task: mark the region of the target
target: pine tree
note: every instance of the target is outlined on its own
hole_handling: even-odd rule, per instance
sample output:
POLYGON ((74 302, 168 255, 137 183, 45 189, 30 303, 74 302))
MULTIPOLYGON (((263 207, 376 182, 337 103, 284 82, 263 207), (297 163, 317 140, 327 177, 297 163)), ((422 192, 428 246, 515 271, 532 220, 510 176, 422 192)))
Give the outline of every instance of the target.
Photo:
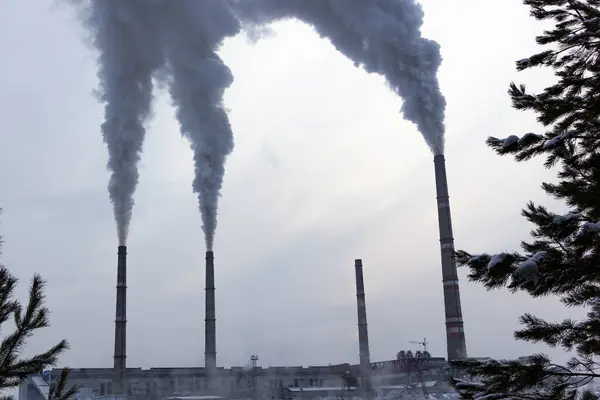
POLYGON ((528 313, 520 317, 522 328, 515 332, 515 338, 535 343, 539 342, 568 351, 575 350, 576 357, 565 365, 554 365, 545 355, 535 355, 524 361, 503 360, 487 362, 468 360, 453 362, 454 366, 475 378, 475 382, 453 381, 463 398, 477 398, 485 394, 494 399, 508 398, 541 399, 598 398, 593 393, 577 391, 600 374, 600 230, 600 0, 524 0, 536 20, 552 20, 556 25, 536 38, 537 43, 549 48, 517 63, 518 71, 536 67, 553 68, 558 81, 538 94, 529 93, 524 85, 510 84, 509 93, 515 109, 533 111, 546 131, 542 134, 527 133, 520 138, 514 135, 503 139, 489 137, 486 143, 499 155, 514 155, 516 161, 525 161, 537 156, 546 156, 545 167, 557 169, 558 183, 542 183, 543 190, 552 197, 563 201, 570 211, 565 214, 553 213, 545 207, 529 202, 521 213, 534 227, 531 240, 521 242, 522 251, 493 254, 470 254, 464 250, 456 252, 458 265, 469 267, 469 279, 484 285, 488 290, 506 288, 512 292, 523 291, 534 297, 557 296, 565 306, 590 308, 587 318, 581 321, 548 322, 528 313))
MULTIPOLYGON (((49 326, 49 311, 44 304, 44 293, 45 281, 36 273, 32 279, 29 291, 29 300, 27 306, 23 307, 21 303, 14 299, 14 292, 17 282, 17 278, 10 274, 7 268, 0 263, 0 326, 12 318, 15 327, 13 332, 4 337, 0 343, 0 399, 12 399, 12 396, 2 396, 1 393, 8 389, 13 389, 20 385, 28 376, 41 373, 47 367, 56 364, 59 355, 68 348, 68 344, 64 339, 43 353, 27 358, 22 358, 21 353, 27 341, 37 330, 49 326)), ((65 400, 73 396, 77 390, 76 386, 65 391, 68 374, 68 368, 61 376, 58 382, 50 391, 56 400, 65 400)), ((2 245, 2 236, 0 236, 0 250, 2 245)))

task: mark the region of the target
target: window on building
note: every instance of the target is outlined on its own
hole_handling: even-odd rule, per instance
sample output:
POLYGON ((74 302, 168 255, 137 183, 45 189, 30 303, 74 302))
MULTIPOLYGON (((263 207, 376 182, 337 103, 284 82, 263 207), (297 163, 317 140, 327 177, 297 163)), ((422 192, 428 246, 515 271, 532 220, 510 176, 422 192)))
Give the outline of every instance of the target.
POLYGON ((278 385, 279 387, 283 387, 283 380, 281 379, 278 380, 278 385))
POLYGON ((101 382, 100 385, 100 394, 101 396, 107 394, 105 393, 106 391, 106 384, 103 382, 101 382))
POLYGON ((297 387, 299 386, 299 383, 298 379, 294 379, 294 386, 297 387))
POLYGON ((112 382, 107 382, 106 385, 106 393, 110 395, 111 393, 112 395, 112 382))
POLYGON ((309 386, 312 386, 310 387, 314 386, 314 381, 311 377, 311 379, 309 379, 309 386))

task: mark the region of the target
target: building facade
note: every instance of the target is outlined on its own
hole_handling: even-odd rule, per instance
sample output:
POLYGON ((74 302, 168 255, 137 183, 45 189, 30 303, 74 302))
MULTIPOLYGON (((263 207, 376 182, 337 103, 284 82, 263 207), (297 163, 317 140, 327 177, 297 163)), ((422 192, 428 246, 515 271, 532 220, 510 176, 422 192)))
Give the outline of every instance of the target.
MULTIPOLYGON (((214 395, 230 398, 280 398, 281 388, 291 388, 308 389, 307 392, 318 392, 320 388, 341 389, 345 386, 343 377, 347 374, 358 376, 358 365, 340 364, 327 366, 247 367, 218 368, 216 377, 210 391, 208 387, 205 368, 127 368, 127 398, 159 400, 171 396, 214 395)), ((442 358, 408 357, 404 355, 394 360, 371 363, 373 387, 377 388, 385 386, 417 384, 421 381, 447 381, 446 361, 442 358)), ((70 384, 76 384, 97 396, 109 396, 117 394, 114 385, 115 374, 113 368, 80 368, 71 370, 70 384)), ((54 369, 35 379, 40 384, 45 381, 49 386, 57 381, 61 373, 61 369, 54 369)))

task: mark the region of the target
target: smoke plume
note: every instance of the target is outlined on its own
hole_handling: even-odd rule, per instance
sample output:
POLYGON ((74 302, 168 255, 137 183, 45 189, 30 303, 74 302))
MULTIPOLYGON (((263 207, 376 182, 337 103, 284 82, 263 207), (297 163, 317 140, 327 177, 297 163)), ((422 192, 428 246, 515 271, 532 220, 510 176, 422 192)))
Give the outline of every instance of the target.
POLYGON ((119 244, 125 245, 134 202, 133 197, 139 178, 137 165, 141 154, 145 131, 144 125, 151 114, 153 77, 167 83, 183 136, 189 139, 194 154, 195 170, 193 189, 198 197, 208 251, 212 249, 217 221, 218 200, 223 182, 226 158, 233 149, 233 134, 223 103, 223 91, 233 83, 233 75, 216 53, 224 39, 240 32, 242 22, 245 31, 253 35, 264 31, 264 26, 277 20, 295 18, 313 26, 321 37, 327 38, 339 51, 368 72, 382 74, 393 91, 404 99, 401 111, 407 119, 415 122, 434 154, 442 154, 444 150, 444 121, 445 100, 440 92, 436 74, 441 61, 439 44, 421 37, 423 12, 415 0, 67 0, 77 6, 98 50, 99 97, 105 107, 104 123, 101 128, 109 153, 108 169, 112 172, 108 187, 117 225, 119 244))
POLYGON ((241 25, 222 1, 170 0, 70 0, 78 9, 85 25, 91 32, 94 45, 98 50, 99 99, 105 104, 105 120, 101 128, 109 153, 108 168, 111 172, 109 190, 117 225, 119 244, 125 245, 134 202, 133 197, 139 178, 137 164, 140 158, 145 132, 144 125, 151 113, 153 78, 168 82, 172 99, 176 108, 182 134, 189 139, 194 153, 195 173, 193 188, 198 195, 207 249, 211 251, 215 233, 218 199, 223 181, 225 158, 233 150, 233 136, 226 112, 223 107, 223 91, 233 82, 233 76, 216 53, 224 38, 238 33, 241 25))
POLYGON ((152 99, 152 74, 160 60, 160 53, 145 39, 152 34, 138 9, 139 1, 123 0, 76 2, 79 7, 84 23, 90 29, 93 43, 99 51, 98 62, 99 87, 97 91, 98 98, 104 105, 104 121, 100 128, 109 153, 107 166, 111 173, 108 188, 117 226, 119 244, 125 246, 134 203, 133 197, 139 178, 137 165, 140 158, 145 132, 144 124, 150 116, 152 99))
POLYGON ((313 26, 319 35, 330 40, 337 50, 370 73, 378 73, 385 77, 390 88, 404 100, 401 111, 406 118, 416 124, 434 154, 444 154, 444 118, 446 102, 440 91, 436 76, 441 60, 439 45, 435 42, 421 37, 420 28, 423 21, 423 10, 414 0, 228 0, 229 4, 245 25, 244 29, 256 34, 257 28, 278 20, 294 18, 313 26))
POLYGON ((216 53, 224 38, 236 35, 240 30, 240 25, 225 3, 217 1, 179 0, 169 2, 170 12, 162 16, 165 29, 162 40, 168 61, 167 70, 170 77, 170 94, 175 107, 182 135, 189 139, 194 154, 195 174, 193 189, 198 196, 207 250, 212 250, 217 220, 217 207, 225 170, 225 159, 233 149, 233 134, 223 103, 224 90, 233 82, 233 74, 216 53))

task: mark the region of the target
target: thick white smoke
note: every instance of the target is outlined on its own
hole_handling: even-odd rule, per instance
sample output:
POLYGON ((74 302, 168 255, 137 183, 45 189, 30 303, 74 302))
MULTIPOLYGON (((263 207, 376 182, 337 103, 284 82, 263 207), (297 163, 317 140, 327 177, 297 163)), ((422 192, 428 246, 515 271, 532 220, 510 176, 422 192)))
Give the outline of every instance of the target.
POLYGON ((152 76, 168 81, 173 102, 176 108, 182 134, 190 140, 194 154, 196 176, 192 187, 198 195, 208 251, 212 249, 216 222, 218 199, 223 180, 225 158, 233 150, 233 135, 223 104, 223 91, 233 82, 233 76, 215 52, 225 37, 237 34, 241 25, 222 1, 166 0, 70 0, 78 7, 85 25, 90 29, 94 45, 99 51, 99 98, 105 105, 105 121, 102 125, 102 130, 109 153, 108 167, 111 172, 109 191, 114 210, 120 244, 125 244, 134 202, 133 197, 138 181, 137 164, 140 158, 145 131, 144 125, 151 112, 152 76))
POLYGON ((392 89, 404 100, 401 111, 407 119, 415 123, 434 154, 444 154, 444 118, 446 102, 440 91, 436 76, 441 60, 440 49, 437 43, 422 37, 420 31, 423 20, 423 11, 415 0, 228 0, 229 4, 251 33, 256 33, 256 28, 278 20, 292 18, 300 20, 314 27, 320 36, 328 39, 343 54, 370 73, 377 73, 383 75, 392 89))

